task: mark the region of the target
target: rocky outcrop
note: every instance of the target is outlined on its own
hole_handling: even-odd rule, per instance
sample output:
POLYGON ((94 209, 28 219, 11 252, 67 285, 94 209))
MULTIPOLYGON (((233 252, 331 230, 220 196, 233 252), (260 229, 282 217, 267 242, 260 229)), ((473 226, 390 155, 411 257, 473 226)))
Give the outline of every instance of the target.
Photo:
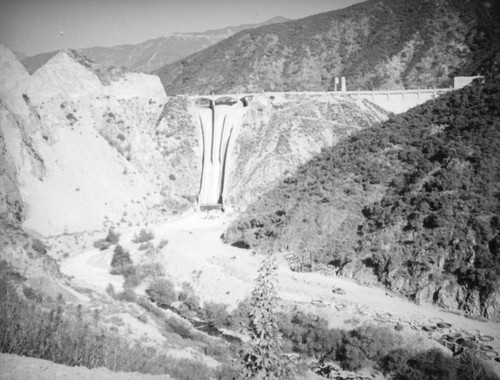
MULTIPOLYGON (((0 220, 12 224, 21 222, 24 218, 26 210, 25 210, 21 196, 19 192, 19 183, 18 183, 16 170, 14 163, 7 150, 5 137, 0 127, 0 213, 0 220)), ((1 125, 5 125, 5 120, 2 119, 8 115, 2 104, 0 107, 0 121, 1 125)))
POLYGON ((387 115, 383 111, 379 111, 368 102, 339 99, 326 95, 311 96, 295 95, 275 95, 269 97, 262 95, 255 96, 250 104, 249 110, 244 114, 241 125, 234 129, 228 160, 227 191, 227 206, 242 210, 259 196, 276 185, 277 181, 292 175, 299 166, 320 152, 322 148, 330 147, 354 132, 385 119, 387 115))

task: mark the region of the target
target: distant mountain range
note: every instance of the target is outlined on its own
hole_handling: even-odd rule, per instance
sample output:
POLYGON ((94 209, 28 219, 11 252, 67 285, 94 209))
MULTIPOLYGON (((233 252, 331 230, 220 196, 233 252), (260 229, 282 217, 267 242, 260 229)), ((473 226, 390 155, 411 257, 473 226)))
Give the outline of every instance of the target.
MULTIPOLYGON (((130 44, 111 47, 96 47, 75 50, 97 63, 107 66, 124 67, 131 71, 150 72, 189 55, 204 49, 243 30, 255 28, 260 26, 283 22, 290 20, 282 17, 276 17, 262 23, 234 26, 197 33, 176 33, 137 44, 130 44)), ((36 55, 22 59, 22 63, 30 73, 34 72, 57 53, 56 51, 36 55)))
POLYGON ((333 90, 335 77, 346 76, 348 89, 384 89, 388 88, 450 86, 452 76, 479 74, 489 76, 499 72, 500 61, 500 2, 487 0, 368 0, 344 9, 315 15, 305 18, 242 31, 210 47, 155 71, 160 77, 168 94, 278 91, 333 90))

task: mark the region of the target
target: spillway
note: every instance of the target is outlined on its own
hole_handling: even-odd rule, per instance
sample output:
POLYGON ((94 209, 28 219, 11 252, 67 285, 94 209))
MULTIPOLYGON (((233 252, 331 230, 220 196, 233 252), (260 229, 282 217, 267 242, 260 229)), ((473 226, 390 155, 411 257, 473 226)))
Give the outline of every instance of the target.
POLYGON ((239 126, 246 108, 241 101, 233 102, 221 103, 210 101, 203 103, 197 104, 196 108, 202 133, 203 143, 202 168, 202 172, 198 202, 200 209, 223 208, 224 204, 224 194, 226 178, 226 172, 227 158, 233 132, 233 129, 239 126))

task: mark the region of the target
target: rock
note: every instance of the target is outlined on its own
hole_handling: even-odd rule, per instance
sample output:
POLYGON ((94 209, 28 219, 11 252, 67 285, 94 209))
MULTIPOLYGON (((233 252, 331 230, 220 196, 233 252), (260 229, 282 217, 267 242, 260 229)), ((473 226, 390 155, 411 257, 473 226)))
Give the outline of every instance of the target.
POLYGON ((292 173, 302 164, 320 152, 322 148, 334 145, 339 141, 355 131, 385 119, 386 114, 367 107, 363 101, 339 100, 327 95, 315 97, 304 97, 303 95, 275 94, 270 98, 264 95, 254 96, 247 111, 243 117, 241 126, 234 129, 228 160, 227 200, 226 204, 237 209, 243 209, 260 195, 273 187, 277 181, 292 173))

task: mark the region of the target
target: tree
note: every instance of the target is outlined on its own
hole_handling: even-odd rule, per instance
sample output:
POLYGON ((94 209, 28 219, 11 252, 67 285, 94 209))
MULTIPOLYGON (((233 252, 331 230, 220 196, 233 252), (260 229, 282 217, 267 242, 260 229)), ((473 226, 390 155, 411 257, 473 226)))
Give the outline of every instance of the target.
POLYGON ((132 266, 133 264, 132 260, 131 260, 129 252, 127 250, 123 249, 121 245, 117 245, 114 250, 114 252, 111 263, 111 274, 124 274, 127 268, 132 266))
POLYGON ((274 256, 270 255, 263 260, 260 268, 251 297, 251 306, 249 314, 249 324, 247 328, 250 336, 251 340, 247 348, 243 350, 242 354, 243 374, 245 378, 262 379, 288 379, 293 377, 293 370, 287 358, 283 355, 282 348, 282 340, 278 327, 278 323, 276 311, 278 306, 278 299, 275 287, 277 281, 276 274, 277 267, 274 256))

